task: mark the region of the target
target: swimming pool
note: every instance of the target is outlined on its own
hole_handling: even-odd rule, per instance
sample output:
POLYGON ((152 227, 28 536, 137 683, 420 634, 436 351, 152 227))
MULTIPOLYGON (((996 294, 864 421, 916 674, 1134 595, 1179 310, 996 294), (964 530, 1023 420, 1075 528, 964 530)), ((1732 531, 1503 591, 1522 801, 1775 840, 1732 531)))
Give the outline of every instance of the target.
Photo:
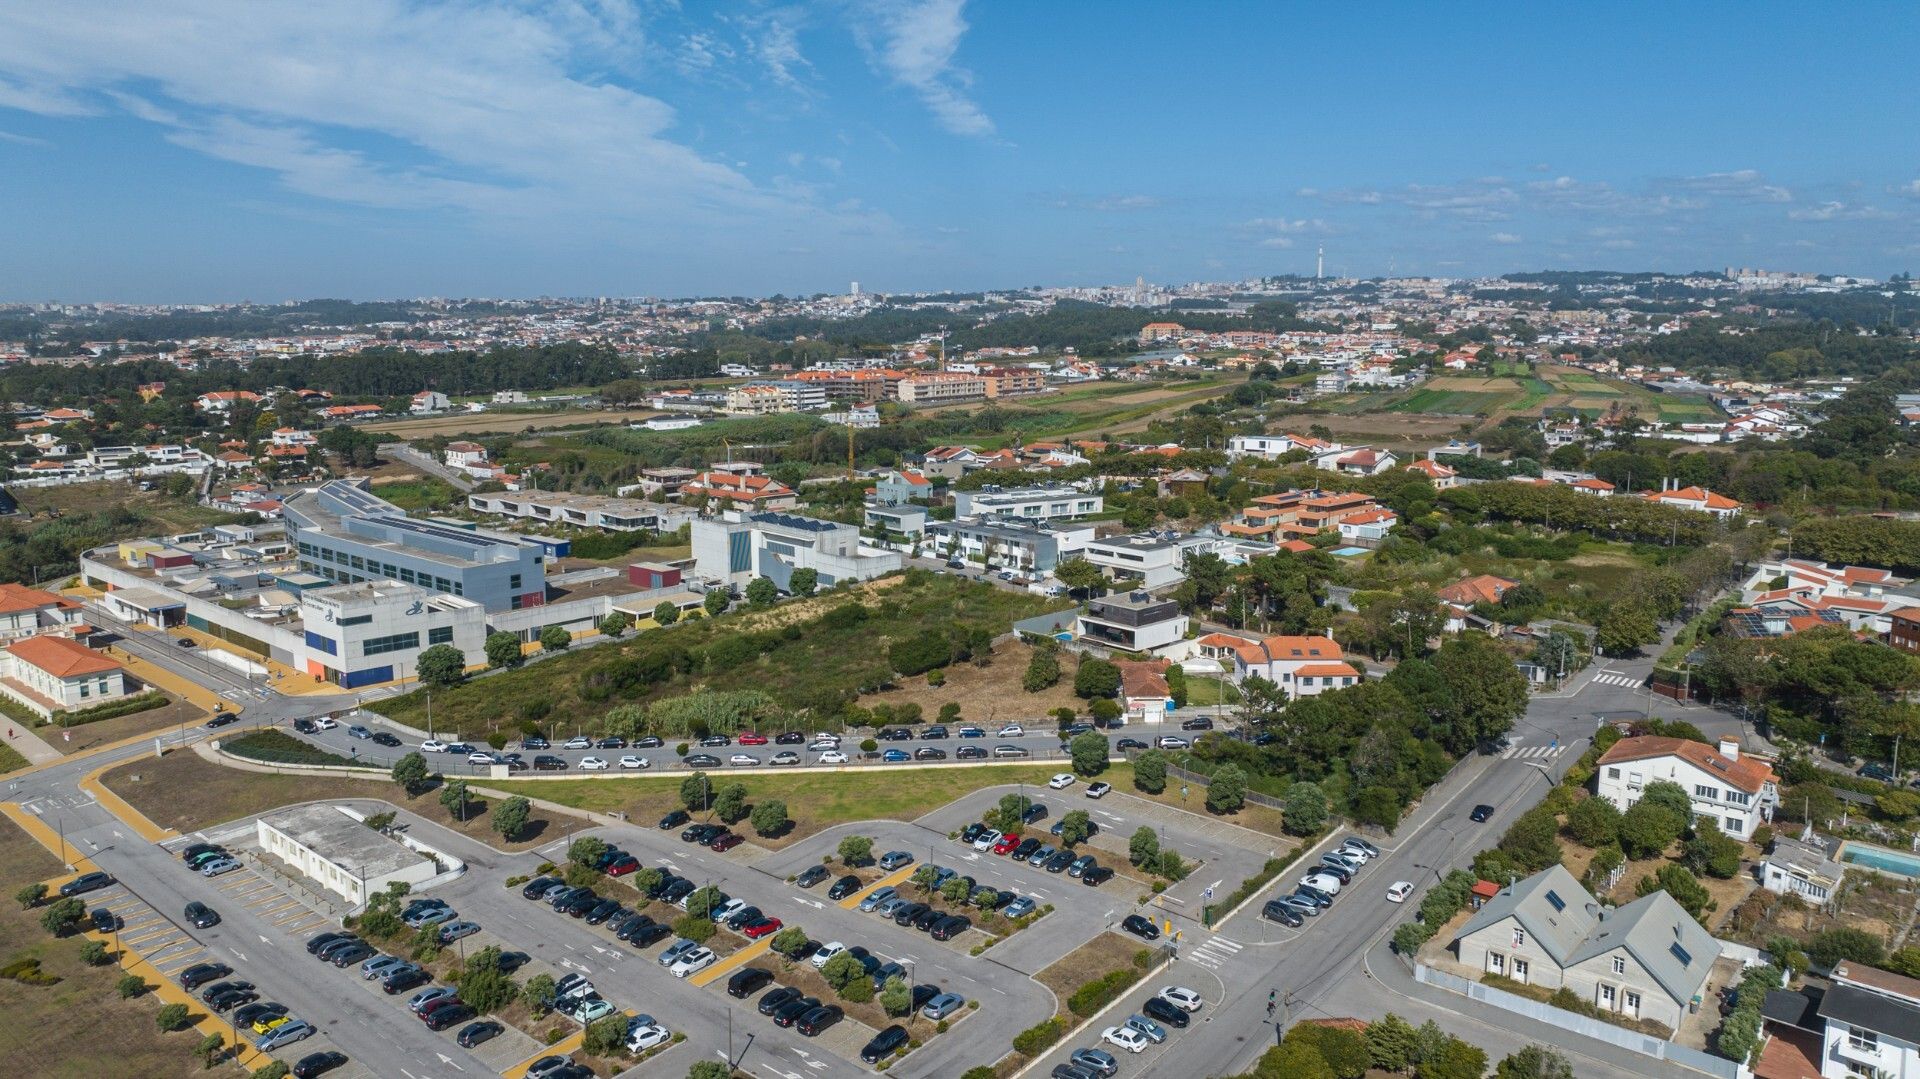
POLYGON ((1920 856, 1886 848, 1851 842, 1847 842, 1838 856, 1841 861, 1884 872, 1920 880, 1920 856))
POLYGON ((1350 546, 1332 550, 1331 553, 1336 556, 1347 557, 1356 557, 1370 553, 1370 549, 1362 547, 1350 546))

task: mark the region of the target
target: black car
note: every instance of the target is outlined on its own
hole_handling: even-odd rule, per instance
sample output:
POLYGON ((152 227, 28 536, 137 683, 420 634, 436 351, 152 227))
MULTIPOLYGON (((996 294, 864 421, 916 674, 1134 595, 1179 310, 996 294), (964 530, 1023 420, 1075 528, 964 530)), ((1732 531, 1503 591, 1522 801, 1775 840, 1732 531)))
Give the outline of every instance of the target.
POLYGON ((1300 914, 1290 908, 1279 900, 1270 900, 1263 906, 1262 915, 1267 919, 1279 922, 1290 927, 1299 927, 1304 924, 1304 920, 1300 914))
POLYGON ((913 755, 915 760, 926 761, 947 759, 948 755, 944 749, 923 746, 915 750, 913 755))
POLYGON ((323 945, 312 953, 317 958, 323 961, 330 961, 334 954, 346 949, 362 945, 364 942, 358 938, 350 935, 346 935, 323 945))
POLYGON ((649 735, 638 738, 632 744, 632 748, 643 749, 655 749, 664 747, 663 739, 658 736, 649 735))
POLYGON ((1186 1028, 1190 1022, 1189 1014, 1180 1007, 1159 996, 1148 997, 1142 1007, 1143 1012, 1151 1018, 1177 1028, 1186 1028))
POLYGON ((104 933, 113 932, 119 924, 115 914, 103 907, 97 907, 89 911, 89 919, 94 931, 104 933))
POLYGON ((663 871, 657 882, 651 888, 647 889, 646 895, 649 900, 657 900, 662 898, 666 893, 678 880, 682 879, 663 871))
POLYGON ((533 762, 533 769, 539 771, 556 771, 568 769, 568 764, 563 758, 545 754, 536 756, 533 762))
POLYGON ((683 897, 695 890, 696 885, 692 881, 682 878, 674 881, 660 897, 662 901, 669 903, 676 903, 683 897))
POLYGON ((949 733, 945 725, 934 725, 926 728, 922 731, 920 736, 922 740, 941 740, 949 737, 949 733))
POLYGON ((722 763, 719 757, 708 754, 694 754, 684 758, 682 763, 685 767, 698 769, 719 768, 722 763))
POLYGON ((1311 873, 1331 876, 1340 881, 1342 885, 1350 884, 1353 876, 1352 870, 1343 865, 1339 865, 1329 862, 1324 862, 1311 867, 1311 873))
POLYGON ((827 893, 829 899, 837 901, 851 895, 861 887, 861 879, 853 875, 846 875, 836 880, 827 893))
POLYGON ((292 727, 297 732, 307 734, 318 734, 318 728, 314 721, 310 719, 301 718, 293 720, 292 727))
POLYGON ((669 926, 655 923, 647 925, 635 931, 628 939, 631 944, 637 948, 649 947, 671 935, 672 931, 669 926))
POLYGON ((1145 750, 1150 748, 1145 741, 1128 737, 1119 739, 1115 744, 1118 751, 1136 750, 1145 750))
POLYGON ((472 1048, 505 1032, 502 1024, 488 1020, 471 1023, 460 1031, 456 1038, 457 1043, 464 1048, 472 1048))
POLYGON ((297 1079, 312 1079, 348 1063, 349 1059, 344 1053, 333 1051, 322 1051, 307 1055, 293 1065, 290 1074, 297 1079))
POLYGON ((780 1009, 804 995, 800 990, 786 986, 779 986, 766 993, 759 1001, 757 1007, 762 1016, 772 1016, 780 1009))
POLYGON ((834 1004, 814 1008, 798 1019, 794 1027, 804 1036, 813 1037, 839 1022, 844 1014, 842 1009, 834 1004))
POLYGON ((806 889, 813 887, 825 879, 830 874, 823 864, 815 864, 806 869, 796 877, 794 883, 799 887, 806 889))
POLYGON ((779 733, 773 740, 775 745, 795 745, 804 744, 807 740, 803 732, 793 731, 779 733))
POLYGON ((877 734, 877 740, 884 741, 908 741, 913 739, 913 731, 909 728, 898 727, 884 729, 877 734))
POLYGON ((353 935, 335 930, 318 934, 308 940, 305 945, 306 951, 311 955, 316 955, 321 949, 341 940, 348 939, 353 935))
POLYGON ((1309 901, 1314 905, 1323 909, 1330 908, 1333 903, 1334 897, 1330 894, 1306 884, 1298 884, 1296 888, 1295 896, 1309 901))
POLYGON ((621 904, 614 900, 609 899, 598 902, 585 913, 585 920, 587 924, 596 925, 603 923, 621 909, 621 904))
POLYGON ((386 731, 380 731, 373 734, 371 741, 378 745, 391 748, 400 746, 402 742, 398 736, 386 731))
POLYGON ((724 924, 729 929, 738 930, 749 924, 760 921, 764 916, 763 912, 756 906, 748 905, 726 918, 724 924))
POLYGON ((383 979, 381 984, 384 994, 395 995, 428 983, 431 979, 429 974, 422 968, 410 966, 396 971, 383 979))
POLYGON ((1013 860, 1023 861, 1029 858, 1043 844, 1036 838, 1028 837, 1023 839, 1013 850, 1010 855, 1013 860))
POLYGON ((58 890, 58 894, 63 897, 75 896, 109 886, 114 882, 111 876, 102 872, 88 872, 61 886, 58 890))
POLYGON ((892 917, 896 925, 904 927, 912 923, 916 918, 932 909, 928 904, 915 902, 904 904, 896 909, 892 917))
POLYGON ((218 729, 237 722, 239 718, 238 714, 222 712, 215 715, 203 725, 205 729, 218 729))
POLYGON ((716 748, 729 746, 733 743, 730 736, 716 734, 708 736, 699 740, 698 745, 707 748, 716 748))
POLYGON ((928 983, 920 983, 911 987, 911 998, 908 1013, 916 1013, 926 1004, 943 991, 940 986, 928 983))
POLYGON ((201 842, 193 844, 179 851, 179 855, 184 862, 192 863, 199 855, 213 853, 226 854, 225 849, 217 844, 201 842))
POLYGON ((194 965, 181 972, 180 983, 183 989, 190 992, 232 973, 232 968, 223 963, 214 962, 194 965))
POLYGON ((210 985, 201 992, 201 999, 209 1002, 216 997, 233 992, 254 989, 253 983, 242 980, 223 981, 210 985))
POLYGON ((982 822, 972 822, 963 829, 960 835, 959 842, 965 845, 970 845, 988 830, 982 822))
POLYGON ((1152 921, 1140 915, 1136 914, 1127 916, 1121 924, 1121 928, 1125 931, 1146 940, 1156 940, 1160 935, 1160 930, 1152 921))
POLYGON ((771 972, 761 968, 748 967, 733 974, 728 981, 726 992, 735 999, 744 999, 773 980, 771 972))
POLYGON ((548 902, 554 909, 559 910, 566 904, 578 899, 583 895, 592 895, 591 889, 580 887, 575 887, 560 892, 549 897, 548 902))
POLYGON ((1022 816, 1023 822, 1030 825, 1048 817, 1048 810, 1044 803, 1034 802, 1026 810, 1022 816))
POLYGON ((543 737, 535 735, 522 738, 520 749, 525 750, 543 750, 551 748, 549 740, 543 737))
POLYGON ((574 918, 581 918, 604 902, 594 893, 588 891, 583 894, 577 895, 557 906, 557 910, 574 918))
POLYGON ((249 1026, 259 1019, 288 1014, 289 1009, 286 1005, 275 1002, 256 1002, 236 1010, 231 1018, 235 1026, 249 1026))
POLYGON ((229 989, 209 997, 206 1002, 210 1008, 217 1012, 226 1012, 259 999, 258 993, 250 989, 229 989))
POLYGON ((600 738, 595 744, 596 749, 621 749, 626 748, 628 744, 626 739, 615 736, 600 738))
POLYGON ((954 756, 956 760, 985 759, 988 755, 987 749, 979 746, 962 746, 956 749, 954 756))
POLYGON ((1071 849, 1062 849, 1044 862, 1042 868, 1046 871, 1052 873, 1059 873, 1065 871, 1078 856, 1071 849))
POLYGON ((880 1032, 861 1050, 861 1059, 870 1064, 875 1064, 891 1055, 908 1042, 907 1030, 899 1024, 893 1024, 880 1032))
POLYGON ((820 1006, 817 998, 802 995, 791 999, 773 1012, 772 1019, 776 1025, 785 1028, 791 1027, 802 1017, 820 1006))
POLYGON ((1104 866, 1096 866, 1085 871, 1080 878, 1084 885, 1092 887, 1101 885, 1114 876, 1114 870, 1104 866))
POLYGON ((972 926, 971 919, 963 915, 950 915, 933 924, 929 931, 932 938, 936 940, 945 941, 964 932, 972 926))
POLYGON ((1495 807, 1487 804, 1479 804, 1474 807, 1470 814, 1470 819, 1475 822, 1484 822, 1490 819, 1495 812, 1495 807))
POLYGON ((683 810, 675 810, 662 817, 658 824, 659 830, 669 830, 686 823, 691 819, 688 813, 683 810))
POLYGON ((216 911, 200 902, 196 901, 188 903, 184 910, 184 915, 195 928, 209 928, 220 923, 221 917, 216 911))
POLYGON ((475 1013, 472 1008, 464 1004, 454 1004, 438 1008, 429 1013, 424 1020, 430 1030, 441 1031, 454 1024, 468 1021, 474 1017, 475 1013))
POLYGON ((916 914, 911 920, 912 927, 923 932, 928 931, 938 922, 944 920, 947 916, 944 912, 934 908, 929 908, 916 914))
POLYGON ((563 882, 558 878, 547 876, 541 876, 534 879, 526 884, 522 889, 523 898, 530 900, 536 899, 553 886, 563 882))
POLYGON ((1181 729, 1187 731, 1208 731, 1214 729, 1213 719, 1203 716, 1189 719, 1182 722, 1181 729))

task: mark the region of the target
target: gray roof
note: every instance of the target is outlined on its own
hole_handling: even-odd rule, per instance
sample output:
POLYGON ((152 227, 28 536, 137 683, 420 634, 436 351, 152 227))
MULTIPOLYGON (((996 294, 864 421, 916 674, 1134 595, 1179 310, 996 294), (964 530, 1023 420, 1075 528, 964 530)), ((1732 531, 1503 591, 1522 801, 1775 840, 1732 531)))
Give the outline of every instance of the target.
POLYGON ((1913 1037, 1914 1031, 1920 1031, 1920 1006, 1842 982, 1837 982, 1828 990, 1817 1011, 1821 1017, 1906 1039, 1913 1037))
POLYGON ((283 810, 261 817, 262 821, 362 881, 376 880, 425 861, 425 857, 357 821, 330 805, 315 803, 283 810))
POLYGON ((1600 907, 1563 866, 1556 865, 1499 891, 1460 931, 1464 937, 1513 916, 1562 970, 1623 947, 1675 1001, 1687 1001, 1698 991, 1722 949, 1719 943, 1664 891, 1654 892, 1612 911, 1600 907))

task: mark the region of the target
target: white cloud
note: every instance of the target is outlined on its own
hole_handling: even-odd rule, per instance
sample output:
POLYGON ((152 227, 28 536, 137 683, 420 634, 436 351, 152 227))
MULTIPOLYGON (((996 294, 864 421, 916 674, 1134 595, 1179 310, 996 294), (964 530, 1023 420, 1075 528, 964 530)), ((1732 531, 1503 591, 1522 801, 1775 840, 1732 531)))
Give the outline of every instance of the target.
POLYGON ((1111 196, 1096 200, 1092 205, 1094 209, 1102 211, 1131 211, 1155 208, 1161 204, 1161 200, 1153 196, 1142 194, 1120 196, 1111 196))
POLYGON ((293 7, 230 0, 176 0, 158 5, 119 0, 80 19, 58 5, 0 5, 0 105, 56 116, 124 114, 161 127, 169 140, 211 156, 272 171, 288 189, 316 197, 385 207, 446 208, 539 224, 563 210, 681 226, 727 221, 757 228, 770 216, 789 220, 812 208, 794 203, 794 193, 761 188, 737 170, 674 141, 675 111, 663 101, 604 78, 580 74, 583 52, 615 51, 638 40, 633 8, 621 0, 580 0, 549 7, 492 0, 429 8, 403 0, 339 0, 293 7))
POLYGON ((1908 198, 1920 199, 1920 178, 1891 189, 1893 193, 1908 198))
POLYGON ((0 130, 0 142, 7 142, 16 144, 44 146, 51 145, 47 140, 35 137, 23 135, 8 131, 0 130))
POLYGON ((807 93, 811 90, 800 76, 813 74, 813 67, 803 54, 799 42, 799 31, 805 19, 805 12, 798 8, 782 8, 752 19, 742 20, 749 50, 762 65, 776 84, 790 90, 807 93))
POLYGON ((1798 207, 1787 212, 1788 219, 1803 221, 1865 220, 1888 217, 1887 213, 1873 206, 1833 200, 1823 202, 1813 206, 1798 207))
POLYGON ((1792 194, 1788 189, 1768 183, 1758 170, 1744 169, 1681 178, 1674 182, 1676 186, 1710 196, 1748 201, 1771 202, 1792 202, 1792 194))
POLYGON ((968 26, 963 16, 964 0, 871 0, 861 9, 878 31, 856 25, 856 32, 873 61, 897 83, 914 91, 943 126, 958 135, 985 136, 994 133, 994 123, 968 95, 972 73, 954 64, 955 54, 968 26))
POLYGON ((1521 235, 1509 232, 1496 232, 1489 235, 1488 239, 1494 243, 1504 245, 1512 245, 1522 243, 1521 235))

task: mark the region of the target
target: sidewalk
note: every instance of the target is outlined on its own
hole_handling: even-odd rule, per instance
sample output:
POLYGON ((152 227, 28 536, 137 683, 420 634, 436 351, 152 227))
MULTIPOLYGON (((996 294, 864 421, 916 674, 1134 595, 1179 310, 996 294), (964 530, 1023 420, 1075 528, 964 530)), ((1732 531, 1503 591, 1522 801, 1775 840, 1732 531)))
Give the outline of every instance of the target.
POLYGON ((39 737, 18 723, 9 723, 5 728, 5 742, 32 765, 45 764, 63 759, 63 755, 39 737))

